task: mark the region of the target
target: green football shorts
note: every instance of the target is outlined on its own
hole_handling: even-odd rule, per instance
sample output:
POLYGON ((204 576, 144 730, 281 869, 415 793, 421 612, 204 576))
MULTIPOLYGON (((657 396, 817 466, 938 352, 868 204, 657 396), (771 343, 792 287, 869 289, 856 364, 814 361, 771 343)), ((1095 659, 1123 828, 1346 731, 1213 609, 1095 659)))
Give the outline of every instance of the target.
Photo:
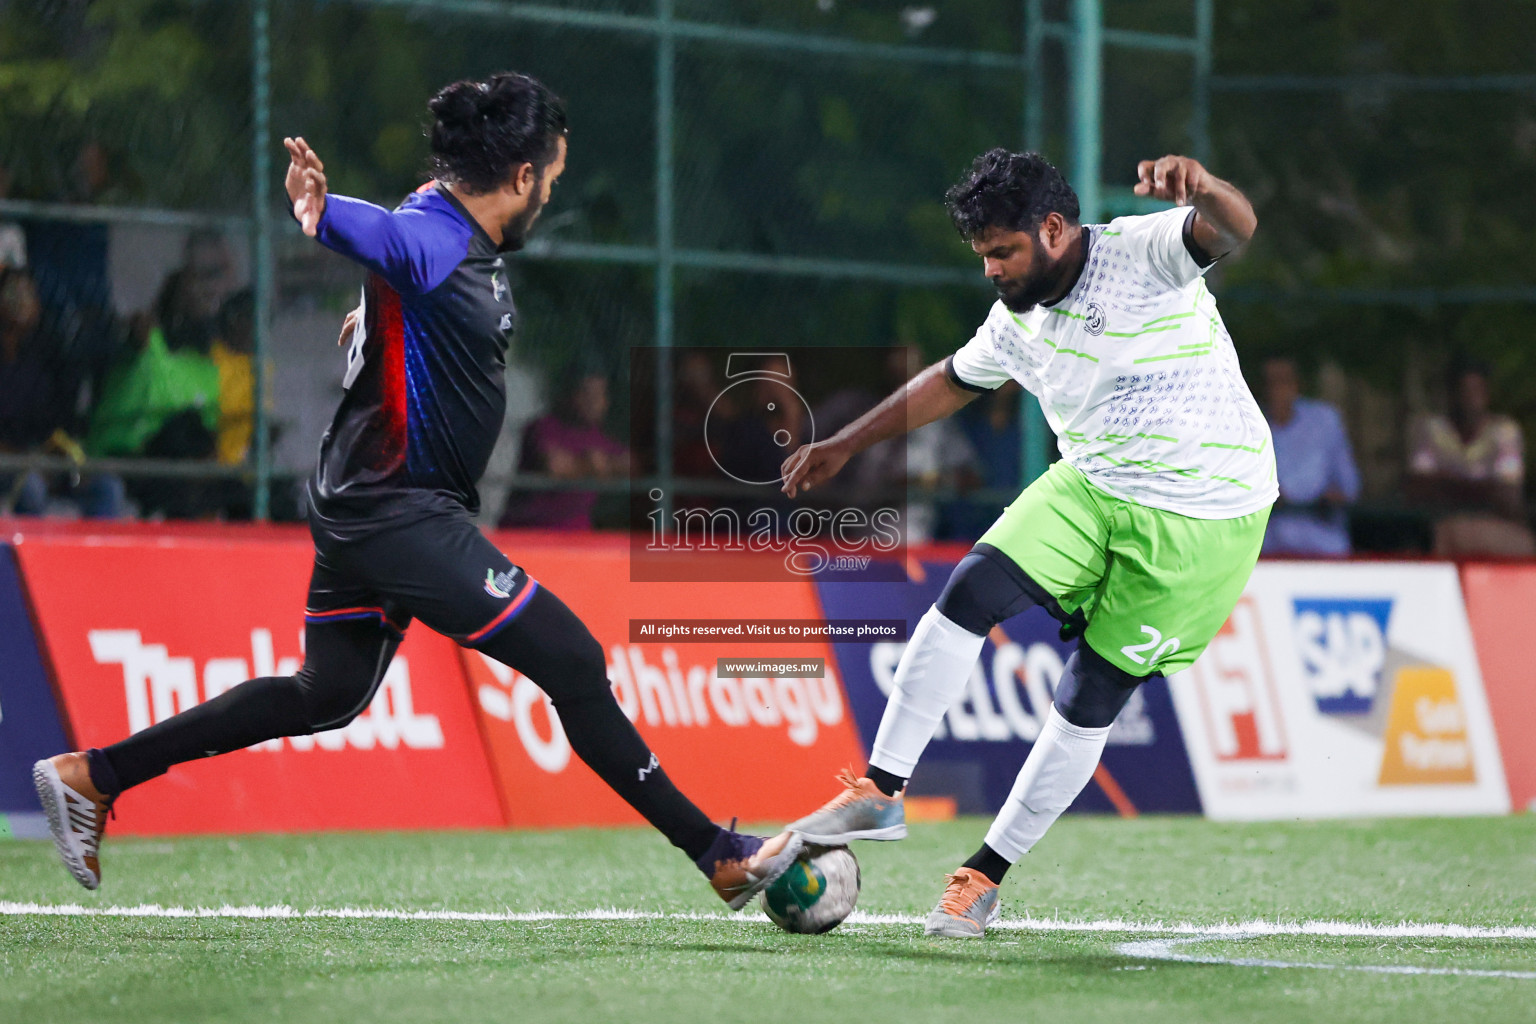
POLYGON ((1256 564, 1269 515, 1267 508, 1236 519, 1198 519, 1115 498, 1092 486, 1083 474, 1065 461, 1059 461, 1021 493, 979 540, 1003 552, 1058 601, 1065 614, 1081 613, 1087 623, 1083 638, 1096 652, 1132 675, 1171 674, 1191 666, 1229 617, 1256 564))

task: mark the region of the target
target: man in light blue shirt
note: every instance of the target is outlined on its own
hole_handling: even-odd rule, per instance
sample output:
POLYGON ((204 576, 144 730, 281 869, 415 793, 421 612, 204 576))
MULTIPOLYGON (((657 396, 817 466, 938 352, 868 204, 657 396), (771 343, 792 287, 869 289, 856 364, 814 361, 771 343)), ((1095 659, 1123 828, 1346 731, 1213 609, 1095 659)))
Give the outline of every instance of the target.
POLYGON ((1263 404, 1273 438, 1280 497, 1271 514, 1262 550, 1263 555, 1298 555, 1320 557, 1345 557, 1351 552, 1345 507, 1356 500, 1361 486, 1349 439, 1337 410, 1326 402, 1300 397, 1298 374, 1294 360, 1274 357, 1264 364, 1265 400, 1263 404))

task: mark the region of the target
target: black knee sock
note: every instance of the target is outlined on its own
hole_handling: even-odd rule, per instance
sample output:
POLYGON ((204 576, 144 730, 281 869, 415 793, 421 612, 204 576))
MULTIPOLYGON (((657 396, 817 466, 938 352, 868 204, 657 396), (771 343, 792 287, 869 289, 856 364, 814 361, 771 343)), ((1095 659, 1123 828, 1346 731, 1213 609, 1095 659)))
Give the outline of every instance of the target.
POLYGON ((1000 884, 1011 864, 989 846, 984 843, 978 851, 962 865, 979 871, 995 884, 1000 884))
POLYGON ((905 787, 907 779, 870 765, 866 775, 885 796, 893 796, 905 787))
POLYGON ((623 713, 610 690, 602 647, 578 617, 553 593, 542 587, 529 601, 514 620, 478 647, 487 655, 523 673, 550 696, 574 752, 618 794, 676 846, 697 863, 722 831, 671 782, 630 720, 623 713))
POLYGON ((112 795, 165 773, 173 765, 198 758, 229 752, 277 737, 309 734, 302 694, 293 677, 263 677, 245 682, 218 696, 126 738, 102 750, 107 770, 92 756, 92 783, 106 795, 112 795))
POLYGON ((672 783, 647 745, 607 690, 588 699, 563 701, 555 704, 573 751, 608 785, 672 843, 696 861, 709 849, 720 829, 672 783))

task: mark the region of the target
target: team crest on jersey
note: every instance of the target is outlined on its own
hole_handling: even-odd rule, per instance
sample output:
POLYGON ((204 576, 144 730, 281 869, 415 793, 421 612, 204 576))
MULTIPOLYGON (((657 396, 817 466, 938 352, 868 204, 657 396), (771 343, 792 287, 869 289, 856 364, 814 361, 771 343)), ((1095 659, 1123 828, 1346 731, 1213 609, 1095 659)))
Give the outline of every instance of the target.
POLYGON ((490 596, 500 599, 505 599, 511 596, 517 578, 520 574, 520 570, 514 565, 508 572, 497 573, 494 569, 488 569, 487 576, 484 582, 484 589, 490 596))
POLYGON ((503 313, 499 323, 499 329, 504 331, 512 329, 512 317, 510 313, 503 313))
POLYGON ((493 299, 498 302, 503 301, 507 292, 507 287, 504 281, 502 280, 500 271, 493 271, 491 277, 491 281, 493 289, 493 299))
POLYGON ((1096 302, 1091 302, 1087 307, 1085 319, 1085 328, 1088 334, 1098 337, 1104 333, 1106 326, 1106 313, 1102 306, 1096 302))

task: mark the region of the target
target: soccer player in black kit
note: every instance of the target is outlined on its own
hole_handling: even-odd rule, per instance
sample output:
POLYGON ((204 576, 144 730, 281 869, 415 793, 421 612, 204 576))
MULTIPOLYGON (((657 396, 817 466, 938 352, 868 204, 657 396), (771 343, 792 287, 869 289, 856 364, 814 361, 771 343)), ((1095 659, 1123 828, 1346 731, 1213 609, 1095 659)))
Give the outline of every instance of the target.
POLYGON ((470 517, 478 510, 477 486, 505 418, 505 358, 515 321, 505 254, 519 249, 566 164, 566 119, 562 103, 533 77, 507 73, 448 85, 429 102, 432 180, 392 211, 328 192, 322 162, 302 138, 284 140, 290 156, 285 186, 304 233, 368 268, 363 306, 352 318, 343 399, 323 440, 308 495, 316 554, 305 612, 305 663, 294 676, 257 678, 110 746, 37 761, 33 776, 60 854, 74 877, 90 890, 100 885, 99 844, 111 804, 126 790, 186 761, 241 749, 266 740, 342 727, 367 708, 412 618, 523 673, 549 694, 577 756, 697 865, 735 910, 791 865, 803 841, 786 832, 767 840, 718 827, 676 788, 611 694, 602 647, 573 611, 484 538, 470 517))

